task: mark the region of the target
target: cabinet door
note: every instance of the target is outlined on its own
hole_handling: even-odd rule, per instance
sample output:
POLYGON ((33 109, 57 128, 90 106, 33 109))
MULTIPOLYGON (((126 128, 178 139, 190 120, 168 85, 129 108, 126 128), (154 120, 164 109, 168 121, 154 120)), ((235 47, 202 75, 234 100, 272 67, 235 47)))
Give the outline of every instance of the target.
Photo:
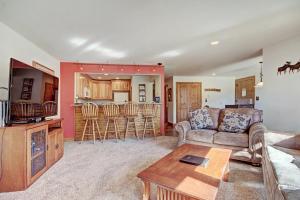
POLYGON ((56 133, 52 133, 48 135, 48 150, 47 155, 48 153, 47 166, 49 167, 54 164, 54 163, 56 160, 56 147, 57 141, 56 143, 57 138, 57 134, 56 133))
POLYGON ((130 80, 113 80, 112 83, 112 90, 117 91, 129 91, 130 89, 130 80))
POLYGON ((92 99, 100 99, 100 90, 99 92, 100 88, 99 87, 99 83, 95 81, 96 82, 92 82, 92 99))
POLYGON ((92 84, 91 80, 86 77, 79 75, 76 78, 76 96, 78 96, 80 98, 91 97, 92 84))
POLYGON ((130 91, 131 87, 131 83, 130 80, 126 80, 125 82, 124 80, 123 87, 124 85, 124 90, 129 91, 130 91))
POLYGON ((48 127, 49 126, 45 125, 39 127, 27 130, 26 134, 27 136, 27 185, 29 185, 32 183, 47 170, 47 143, 48 127))
POLYGON ((107 82, 105 85, 105 93, 106 99, 112 99, 112 89, 111 82, 107 82))
POLYGON ((119 89, 119 81, 117 80, 112 80, 112 90, 118 91, 119 89))
POLYGON ((83 89, 82 91, 82 86, 80 82, 80 75, 78 74, 76 74, 75 79, 76 83, 75 81, 76 93, 76 97, 81 98, 83 96, 82 93, 83 89))
POLYGON ((111 81, 100 81, 99 84, 99 96, 100 98, 98 99, 112 99, 112 86, 111 81))
POLYGON ((64 142, 63 129, 58 129, 57 131, 57 135, 56 139, 57 137, 56 152, 56 160, 60 159, 63 155, 64 149, 64 142))

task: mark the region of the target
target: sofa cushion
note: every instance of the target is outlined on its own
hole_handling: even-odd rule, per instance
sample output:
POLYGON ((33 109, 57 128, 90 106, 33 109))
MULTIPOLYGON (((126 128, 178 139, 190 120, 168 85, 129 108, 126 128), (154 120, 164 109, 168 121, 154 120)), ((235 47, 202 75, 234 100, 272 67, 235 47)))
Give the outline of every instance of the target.
POLYGON ((209 129, 213 127, 213 121, 207 109, 205 108, 201 109, 198 109, 192 112, 189 112, 189 119, 191 126, 192 130, 204 129, 208 128, 209 129))
POLYGON ((244 147, 248 147, 249 145, 249 135, 244 133, 236 133, 222 132, 218 132, 214 134, 214 138, 213 142, 216 144, 227 145, 231 146, 244 147))
POLYGON ((249 127, 249 125, 251 118, 249 115, 237 113, 229 111, 226 111, 222 122, 219 127, 219 131, 226 132, 242 133, 246 131, 249 127))
POLYGON ((226 111, 229 111, 237 113, 244 114, 251 116, 251 118, 249 126, 250 126, 255 123, 264 121, 263 120, 263 112, 260 110, 255 109, 251 108, 225 108, 227 109, 223 109, 220 111, 219 124, 222 123, 226 111))
POLYGON ((290 154, 286 152, 285 148, 273 146, 267 146, 267 148, 266 149, 268 154, 271 161, 283 162, 290 163, 294 160, 294 157, 290 154))
POLYGON ((219 117, 221 109, 217 108, 207 108, 210 116, 211 117, 213 122, 213 127, 212 125, 211 129, 216 130, 218 129, 219 125, 219 117))
POLYGON ((290 149, 278 146, 272 146, 275 148, 278 150, 279 150, 286 153, 287 154, 288 154, 293 157, 293 159, 292 163, 295 164, 299 169, 300 167, 300 150, 294 149, 290 149))
POLYGON ((188 140, 196 141, 200 142, 209 143, 213 143, 213 135, 218 131, 213 130, 203 129, 199 130, 191 130, 187 133, 186 138, 188 140))
POLYGON ((290 151, 288 149, 284 148, 268 146, 266 149, 274 172, 274 174, 276 177, 278 184, 279 187, 286 199, 298 199, 294 197, 299 197, 300 191, 300 169, 293 163, 294 157, 293 155, 295 153, 298 155, 299 152, 294 150, 290 151), (293 154, 288 153, 289 152, 293 154))

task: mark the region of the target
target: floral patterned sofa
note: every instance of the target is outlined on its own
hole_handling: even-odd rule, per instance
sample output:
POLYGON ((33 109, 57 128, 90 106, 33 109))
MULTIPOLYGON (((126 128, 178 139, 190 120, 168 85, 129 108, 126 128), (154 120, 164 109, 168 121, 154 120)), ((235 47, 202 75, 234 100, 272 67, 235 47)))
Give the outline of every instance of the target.
POLYGON ((230 149, 232 150, 231 159, 239 160, 251 163, 255 165, 260 165, 261 161, 262 149, 262 142, 264 133, 266 129, 262 122, 262 111, 257 109, 249 108, 228 108, 224 109, 212 108, 207 108, 208 112, 211 117, 213 122, 213 126, 209 129, 200 129, 192 130, 190 121, 183 121, 176 124, 175 128, 179 135, 178 138, 178 146, 187 143, 203 145, 211 147, 217 147, 230 149), (248 129, 245 132, 241 133, 226 132, 218 131, 221 125, 227 112, 231 112, 249 116, 250 118, 248 129))

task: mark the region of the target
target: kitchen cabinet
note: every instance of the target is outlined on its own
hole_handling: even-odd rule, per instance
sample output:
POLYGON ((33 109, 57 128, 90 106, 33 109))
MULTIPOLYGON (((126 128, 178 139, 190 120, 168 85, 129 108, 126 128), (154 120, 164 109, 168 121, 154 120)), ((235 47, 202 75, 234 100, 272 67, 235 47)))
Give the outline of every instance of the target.
POLYGON ((91 98, 92 82, 88 77, 81 75, 78 74, 76 78, 76 97, 81 98, 91 98))
POLYGON ((94 99, 100 99, 100 85, 99 81, 93 81, 92 84, 92 94, 91 98, 94 99))
POLYGON ((92 99, 101 100, 111 100, 112 98, 112 82, 110 81, 93 81, 92 84, 92 99))
POLYGON ((115 91, 130 91, 131 89, 131 81, 129 80, 112 80, 112 90, 115 91))

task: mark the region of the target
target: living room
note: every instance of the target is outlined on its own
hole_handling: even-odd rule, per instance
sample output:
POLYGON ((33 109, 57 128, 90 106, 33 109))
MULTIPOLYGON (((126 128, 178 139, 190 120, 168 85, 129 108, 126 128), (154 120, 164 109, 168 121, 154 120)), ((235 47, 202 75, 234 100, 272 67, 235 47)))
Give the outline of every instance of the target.
POLYGON ((224 2, 202 1, 91 1, 74 2, 69 0, 57 1, 15 1, 1 0, 0 8, 0 200, 43 199, 100 199, 115 200, 156 199, 160 200, 233 199, 300 199, 300 105, 300 93, 298 88, 300 81, 300 2, 296 0, 255 0, 250 2, 233 0, 224 2))

